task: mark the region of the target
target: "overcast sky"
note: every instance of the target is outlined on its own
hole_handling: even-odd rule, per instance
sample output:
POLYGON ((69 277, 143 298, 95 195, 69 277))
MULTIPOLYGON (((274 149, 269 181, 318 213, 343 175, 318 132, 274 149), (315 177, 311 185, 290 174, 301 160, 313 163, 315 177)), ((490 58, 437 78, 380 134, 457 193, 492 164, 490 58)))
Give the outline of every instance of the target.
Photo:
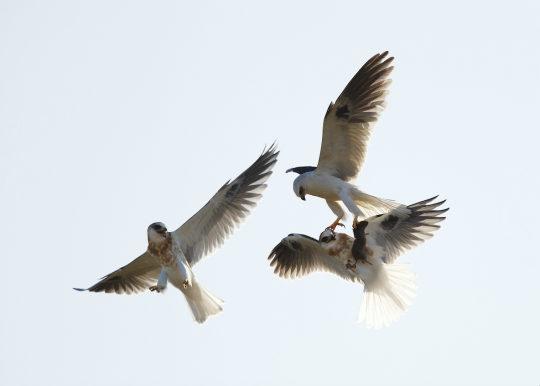
POLYGON ((8 385, 435 385, 540 385, 540 257, 538 253, 539 147, 540 30, 538 2, 406 2, 270 1, 266 2, 94 1, 83 2, 0 1, 0 134, 2 275, 0 334, 0 383, 8 385), (292 193, 293 174, 285 174, 286 168, 317 164, 325 109, 368 58, 387 49, 395 59, 389 106, 374 132, 359 186, 374 195, 410 204, 439 194, 451 208, 436 237, 398 261, 412 262, 419 286, 413 305, 399 321, 377 331, 355 322, 363 288, 323 274, 288 282, 274 275, 266 256, 284 236, 293 232, 316 236, 335 219, 323 200, 309 195, 305 203, 292 193), (222 249, 193 268, 200 282, 225 302, 224 313, 201 326, 193 322, 181 293, 173 288, 165 296, 152 293, 128 296, 75 292, 71 287, 86 287, 140 255, 147 247, 146 228, 158 220, 174 230, 196 212, 228 179, 237 177, 276 139, 281 153, 263 201, 245 224, 222 249))

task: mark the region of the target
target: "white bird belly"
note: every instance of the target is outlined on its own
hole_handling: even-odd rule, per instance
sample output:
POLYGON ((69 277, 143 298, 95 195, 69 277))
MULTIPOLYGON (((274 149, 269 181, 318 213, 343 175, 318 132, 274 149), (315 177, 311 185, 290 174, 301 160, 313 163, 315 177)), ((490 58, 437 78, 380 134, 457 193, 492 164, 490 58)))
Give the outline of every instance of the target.
POLYGON ((186 279, 183 274, 181 269, 177 266, 175 268, 169 267, 167 268, 163 268, 166 270, 167 274, 168 281, 172 284, 178 287, 178 286, 182 286, 182 284, 186 279))
POLYGON ((348 190, 349 188, 349 184, 338 178, 333 176, 316 174, 310 179, 309 183, 308 194, 322 198, 332 201, 341 201, 341 197, 340 199, 338 192, 345 189, 348 190))

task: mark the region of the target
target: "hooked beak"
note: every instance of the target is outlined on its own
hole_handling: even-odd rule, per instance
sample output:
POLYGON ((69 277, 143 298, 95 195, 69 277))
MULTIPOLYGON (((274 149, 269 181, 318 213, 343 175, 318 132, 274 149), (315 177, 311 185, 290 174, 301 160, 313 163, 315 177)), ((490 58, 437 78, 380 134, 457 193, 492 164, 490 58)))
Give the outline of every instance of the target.
POLYGON ((300 197, 303 201, 306 201, 305 194, 300 197))
POLYGON ((161 235, 163 235, 164 238, 167 238, 167 229, 163 229, 155 232, 161 235))

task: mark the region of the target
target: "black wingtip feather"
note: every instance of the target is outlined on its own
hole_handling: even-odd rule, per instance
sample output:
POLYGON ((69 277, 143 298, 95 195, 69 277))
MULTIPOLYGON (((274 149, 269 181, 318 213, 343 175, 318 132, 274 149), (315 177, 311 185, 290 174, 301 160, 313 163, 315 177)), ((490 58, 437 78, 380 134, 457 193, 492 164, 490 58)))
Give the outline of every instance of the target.
POLYGON ((439 195, 437 195, 429 199, 418 202, 414 204, 408 205, 410 206, 406 207, 410 209, 415 207, 424 205, 436 199, 439 195))

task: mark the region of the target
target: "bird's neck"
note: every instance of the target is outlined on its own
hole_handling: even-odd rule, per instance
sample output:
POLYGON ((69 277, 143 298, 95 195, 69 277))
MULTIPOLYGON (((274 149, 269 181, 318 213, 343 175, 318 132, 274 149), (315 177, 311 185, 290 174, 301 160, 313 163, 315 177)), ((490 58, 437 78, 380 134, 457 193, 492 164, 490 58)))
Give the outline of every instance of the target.
POLYGON ((167 232, 167 237, 165 238, 161 237, 157 240, 153 238, 149 237, 148 240, 148 252, 155 256, 160 256, 171 250, 173 239, 171 234, 167 232))

